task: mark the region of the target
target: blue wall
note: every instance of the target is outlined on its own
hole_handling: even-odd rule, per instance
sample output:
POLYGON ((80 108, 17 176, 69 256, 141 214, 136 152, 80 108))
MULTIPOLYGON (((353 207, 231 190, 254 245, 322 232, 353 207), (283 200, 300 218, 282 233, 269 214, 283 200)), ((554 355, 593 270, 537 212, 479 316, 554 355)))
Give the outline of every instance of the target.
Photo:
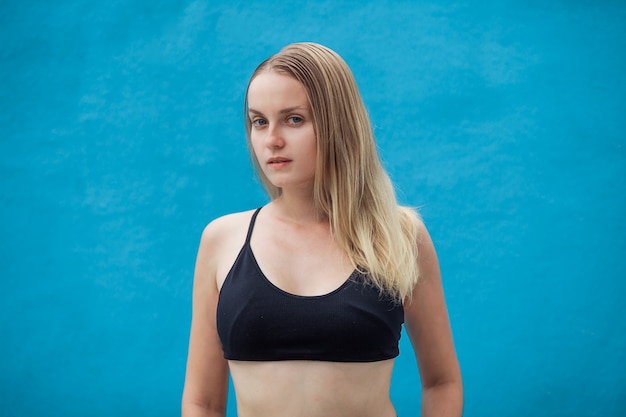
MULTIPOLYGON (((404 203, 420 206, 438 248, 454 333, 466 384, 466 416, 626 416, 626 204, 626 4, 621 1, 511 1, 477 2, 307 1, 279 6, 271 2, 155 1, 53 1, 3 2, 0 8, 0 323, 0 416, 170 416, 179 413, 188 335, 193 264, 202 227, 214 217, 228 212, 253 208, 266 202, 249 166, 242 122, 242 100, 247 79, 255 65, 287 43, 304 40, 318 41, 338 51, 353 68, 375 125, 381 153, 404 203)), ((400 417, 414 416, 419 400, 418 376, 406 336, 394 375, 393 395, 400 417)))

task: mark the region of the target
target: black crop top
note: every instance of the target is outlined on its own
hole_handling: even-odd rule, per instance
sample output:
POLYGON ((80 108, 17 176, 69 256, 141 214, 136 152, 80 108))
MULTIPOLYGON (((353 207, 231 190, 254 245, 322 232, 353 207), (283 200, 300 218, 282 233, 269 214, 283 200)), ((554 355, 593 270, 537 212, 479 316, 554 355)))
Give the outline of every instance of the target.
POLYGON ((310 360, 342 362, 371 362, 395 358, 399 353, 398 347, 404 315, 402 305, 382 296, 378 289, 364 282, 364 276, 356 271, 338 288, 330 293, 319 296, 300 296, 288 293, 278 288, 267 279, 259 267, 250 246, 250 239, 259 208, 252 217, 245 243, 227 276, 220 291, 217 309, 217 329, 226 359, 245 361, 310 360))

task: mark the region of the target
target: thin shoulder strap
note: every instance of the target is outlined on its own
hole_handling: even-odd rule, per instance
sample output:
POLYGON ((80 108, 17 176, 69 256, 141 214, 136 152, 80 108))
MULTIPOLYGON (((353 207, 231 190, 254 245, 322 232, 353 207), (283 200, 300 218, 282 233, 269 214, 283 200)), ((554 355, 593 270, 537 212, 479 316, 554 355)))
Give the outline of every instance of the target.
POLYGON ((245 243, 247 245, 249 245, 252 233, 256 219, 257 216, 262 207, 259 207, 252 215, 245 243))

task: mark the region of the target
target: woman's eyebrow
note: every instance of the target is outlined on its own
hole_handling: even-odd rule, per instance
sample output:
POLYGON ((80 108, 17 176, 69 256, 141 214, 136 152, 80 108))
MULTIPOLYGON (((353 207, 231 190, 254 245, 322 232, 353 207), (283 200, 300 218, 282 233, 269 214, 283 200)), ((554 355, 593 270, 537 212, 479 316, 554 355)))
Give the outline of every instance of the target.
MULTIPOLYGON (((308 111, 308 108, 300 106, 293 106, 295 107, 291 107, 283 109, 279 111, 279 114, 285 114, 290 113, 294 111, 308 111)), ((248 108, 248 113, 250 113, 258 115, 264 114, 260 111, 253 108, 248 108)))

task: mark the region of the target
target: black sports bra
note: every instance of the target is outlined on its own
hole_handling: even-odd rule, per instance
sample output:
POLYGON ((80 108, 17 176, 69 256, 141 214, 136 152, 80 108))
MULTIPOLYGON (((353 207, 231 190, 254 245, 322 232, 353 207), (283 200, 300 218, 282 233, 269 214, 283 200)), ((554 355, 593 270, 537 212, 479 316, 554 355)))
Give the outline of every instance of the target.
POLYGON ((312 360, 342 362, 372 362, 395 358, 399 353, 398 347, 404 315, 403 306, 380 294, 379 290, 365 282, 365 277, 356 270, 343 285, 330 293, 319 296, 299 296, 285 292, 270 282, 259 268, 250 246, 250 239, 259 208, 252 216, 245 243, 227 276, 220 291, 217 309, 217 329, 226 359, 246 361, 312 360))

